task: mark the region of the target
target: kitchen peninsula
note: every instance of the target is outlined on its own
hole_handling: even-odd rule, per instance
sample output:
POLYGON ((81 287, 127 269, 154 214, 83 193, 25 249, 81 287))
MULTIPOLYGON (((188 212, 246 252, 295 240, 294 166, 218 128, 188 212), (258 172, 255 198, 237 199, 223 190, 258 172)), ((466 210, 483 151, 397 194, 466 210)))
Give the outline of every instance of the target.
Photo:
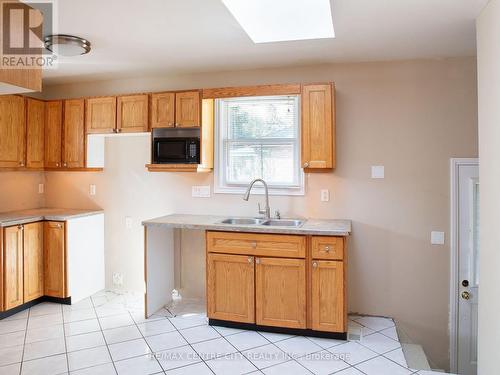
POLYGON ((191 229, 205 231, 207 313, 210 324, 215 325, 326 337, 345 338, 347 330, 347 304, 346 297, 347 245, 352 223, 348 220, 331 220, 305 219, 299 220, 242 218, 205 215, 186 215, 174 214, 142 222, 145 228, 145 275, 146 291, 145 295, 146 317, 150 316, 171 301, 171 292, 175 288, 176 258, 180 253, 178 238, 180 229, 191 229))

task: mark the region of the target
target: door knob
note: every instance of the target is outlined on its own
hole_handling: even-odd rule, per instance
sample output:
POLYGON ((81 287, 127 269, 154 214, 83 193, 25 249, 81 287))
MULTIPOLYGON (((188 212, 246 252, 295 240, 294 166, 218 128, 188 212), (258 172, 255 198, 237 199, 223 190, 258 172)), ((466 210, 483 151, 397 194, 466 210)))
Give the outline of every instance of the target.
POLYGON ((469 300, 470 298, 471 297, 469 292, 465 291, 463 293, 462 291, 461 297, 466 300, 469 300))

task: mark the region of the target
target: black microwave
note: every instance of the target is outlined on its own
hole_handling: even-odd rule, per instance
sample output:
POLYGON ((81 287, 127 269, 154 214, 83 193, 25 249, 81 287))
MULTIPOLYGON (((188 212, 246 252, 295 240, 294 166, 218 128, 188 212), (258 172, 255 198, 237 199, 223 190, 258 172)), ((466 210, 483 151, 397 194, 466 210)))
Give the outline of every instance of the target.
POLYGON ((153 139, 153 164, 200 164, 200 137, 158 137, 153 139))

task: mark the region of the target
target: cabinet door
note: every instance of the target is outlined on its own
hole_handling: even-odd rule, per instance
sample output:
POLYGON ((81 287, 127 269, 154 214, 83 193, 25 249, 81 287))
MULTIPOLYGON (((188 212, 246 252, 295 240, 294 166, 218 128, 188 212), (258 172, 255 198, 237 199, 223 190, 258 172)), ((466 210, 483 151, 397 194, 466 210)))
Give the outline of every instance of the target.
POLYGON ((113 133, 116 128, 116 97, 100 97, 98 98, 90 98, 86 100, 86 133, 90 134, 94 133, 98 134, 103 133, 113 133))
POLYGON ((174 127, 175 123, 175 93, 159 93, 151 95, 151 128, 167 128, 174 127))
POLYGON ((305 260, 301 259, 271 258, 256 258, 256 280, 255 284, 256 296, 256 323, 260 325, 293 328, 306 328, 306 283, 305 260))
POLYGON ((61 222, 44 222, 44 285, 45 295, 49 296, 62 298, 67 297, 66 272, 65 235, 65 223, 61 222))
POLYGON ((46 115, 45 127, 45 167, 52 168, 57 168, 61 167, 62 151, 62 112, 63 106, 62 101, 51 101, 46 102, 45 117, 46 115))
POLYGON ((19 226, 8 227, 4 229, 4 244, 3 251, 4 267, 3 272, 4 276, 4 307, 7 311, 24 303, 23 294, 23 230, 21 225, 19 226))
POLYGON ((301 99, 302 103, 302 153, 301 158, 303 168, 316 169, 330 169, 335 167, 334 152, 334 104, 333 97, 334 93, 332 84, 320 84, 316 85, 303 85, 301 99))
POLYGON ((255 323, 254 298, 254 258, 251 256, 216 254, 208 253, 207 258, 207 303, 208 317, 214 319, 226 320, 238 322, 251 323, 255 323))
POLYGON ((63 167, 68 168, 85 168, 85 140, 84 117, 84 99, 77 99, 75 100, 66 100, 64 103, 63 150, 63 167))
POLYGON ((25 163, 25 135, 26 131, 25 114, 25 101, 23 97, 12 95, 0 96, 0 167, 13 168, 24 167, 25 163))
POLYGON ((199 91, 192 91, 188 92, 184 92, 176 93, 175 97, 176 105, 175 113, 176 123, 176 127, 199 127, 201 124, 201 97, 199 91))
POLYGON ((138 95, 122 96, 117 98, 117 132, 148 132, 148 97, 147 93, 142 95, 138 95))
POLYGON ((37 222, 24 225, 24 303, 29 302, 44 295, 43 280, 44 276, 43 249, 43 222, 37 222))
POLYGON ((29 98, 26 100, 27 106, 27 117, 26 156, 26 166, 29 168, 39 169, 44 167, 44 148, 45 126, 45 102, 29 98))
POLYGON ((346 332, 345 284, 344 275, 344 266, 343 262, 337 261, 324 261, 314 260, 312 264, 311 313, 312 325, 312 329, 320 331, 341 332, 346 332))

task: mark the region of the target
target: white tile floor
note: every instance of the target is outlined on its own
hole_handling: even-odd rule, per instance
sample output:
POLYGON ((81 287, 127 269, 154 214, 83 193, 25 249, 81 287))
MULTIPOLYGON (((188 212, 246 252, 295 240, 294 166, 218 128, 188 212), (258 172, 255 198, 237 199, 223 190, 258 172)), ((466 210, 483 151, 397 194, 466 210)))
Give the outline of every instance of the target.
POLYGON ((208 326, 206 316, 202 313, 191 314, 175 317, 165 308, 146 321, 143 315, 142 296, 109 292, 101 292, 90 298, 71 306, 48 303, 44 303, 0 321, 0 374, 46 375, 59 374, 98 375, 117 374, 121 375, 174 374, 238 374, 253 373, 293 375, 297 374, 384 375, 425 374, 408 368, 392 320, 383 318, 350 316, 350 328, 363 331, 363 338, 358 342, 305 337, 208 326))

